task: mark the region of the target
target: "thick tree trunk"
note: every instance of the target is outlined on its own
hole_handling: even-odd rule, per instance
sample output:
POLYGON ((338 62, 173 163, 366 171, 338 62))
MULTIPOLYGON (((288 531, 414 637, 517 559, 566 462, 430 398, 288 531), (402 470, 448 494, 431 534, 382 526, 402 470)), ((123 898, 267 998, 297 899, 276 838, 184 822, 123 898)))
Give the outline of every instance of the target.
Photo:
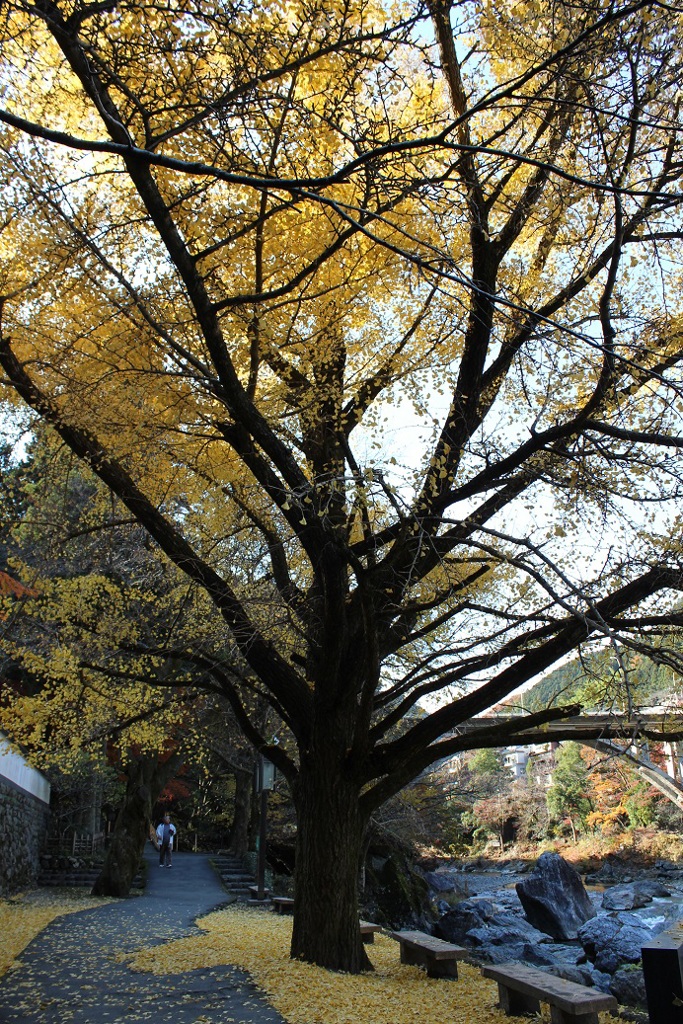
POLYGON ((93 895, 113 896, 121 898, 127 896, 139 867, 148 833, 154 802, 167 782, 176 772, 182 759, 175 755, 160 764, 157 756, 145 756, 129 761, 127 768, 127 784, 122 804, 117 817, 102 869, 91 890, 93 895))
POLYGON ((295 798, 297 814, 294 921, 291 949, 292 956, 330 969, 354 973, 372 969, 359 931, 358 894, 359 873, 365 823, 358 812, 358 784, 347 779, 343 771, 332 772, 328 761, 325 767, 319 764, 313 770, 304 766, 298 782, 295 798))

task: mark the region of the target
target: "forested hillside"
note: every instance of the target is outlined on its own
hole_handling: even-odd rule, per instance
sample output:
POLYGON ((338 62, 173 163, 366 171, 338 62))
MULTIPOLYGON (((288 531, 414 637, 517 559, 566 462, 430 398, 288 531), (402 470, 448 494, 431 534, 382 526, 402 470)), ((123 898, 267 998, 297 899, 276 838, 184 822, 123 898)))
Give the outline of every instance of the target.
POLYGON ((536 712, 549 707, 580 703, 588 710, 621 710, 630 704, 636 708, 671 702, 680 694, 683 681, 669 666, 659 665, 637 654, 621 653, 618 660, 611 652, 597 655, 587 659, 576 658, 547 675, 512 702, 526 711, 536 712))

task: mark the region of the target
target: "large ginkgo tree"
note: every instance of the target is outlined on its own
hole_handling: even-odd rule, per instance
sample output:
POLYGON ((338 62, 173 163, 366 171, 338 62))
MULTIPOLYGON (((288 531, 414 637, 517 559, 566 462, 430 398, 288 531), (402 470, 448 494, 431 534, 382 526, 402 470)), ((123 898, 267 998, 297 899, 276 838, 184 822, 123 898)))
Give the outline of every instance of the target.
POLYGON ((634 648, 675 666, 671 633, 681 626, 681 195, 681 5, 613 0, 467 0, 463 3, 373 0, 151 0, 7 0, 0 9, 0 187, 0 385, 5 402, 31 407, 95 473, 219 615, 221 628, 175 639, 120 656, 183 659, 223 691, 248 738, 287 776, 298 815, 293 956, 349 972, 369 968, 357 921, 357 877, 364 828, 373 810, 436 760, 470 747, 562 735, 564 710, 554 708, 471 732, 461 726, 585 643, 634 648), (265 698, 282 722, 275 744, 249 713, 253 692, 265 698))

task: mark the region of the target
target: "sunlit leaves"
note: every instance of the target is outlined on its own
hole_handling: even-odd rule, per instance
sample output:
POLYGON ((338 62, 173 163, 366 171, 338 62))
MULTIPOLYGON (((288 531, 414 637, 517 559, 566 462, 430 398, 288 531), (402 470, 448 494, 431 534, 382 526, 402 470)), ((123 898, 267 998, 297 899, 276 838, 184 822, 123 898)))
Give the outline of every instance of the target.
POLYGON ((445 1020, 460 1024, 470 1024, 474 1020, 493 1023, 505 1020, 521 1022, 523 1018, 508 1017, 498 1008, 496 987, 483 979, 477 969, 465 963, 458 965, 458 982, 445 985, 441 979, 429 979, 421 968, 400 965, 398 944, 387 936, 379 934, 369 951, 376 971, 361 977, 334 973, 288 958, 290 921, 272 913, 245 911, 233 907, 201 919, 202 934, 140 951, 132 959, 133 967, 168 976, 195 966, 234 963, 248 970, 269 1001, 290 1024, 306 1024, 323 1021, 332 1024, 353 1024, 360 1014, 368 1024, 407 1024, 418 1018, 428 1024, 438 1024, 445 1020))

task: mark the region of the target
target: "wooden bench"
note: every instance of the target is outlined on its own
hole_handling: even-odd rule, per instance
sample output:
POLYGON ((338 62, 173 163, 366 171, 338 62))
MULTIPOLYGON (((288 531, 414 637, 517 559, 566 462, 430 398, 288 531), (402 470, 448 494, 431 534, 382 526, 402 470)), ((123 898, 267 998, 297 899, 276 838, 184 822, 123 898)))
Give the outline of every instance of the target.
POLYGON ((258 885, 249 885, 250 898, 249 902, 261 902, 266 903, 270 901, 270 890, 264 888, 259 896, 259 889, 258 885))
POLYGON ((469 951, 464 948, 432 936, 420 931, 397 931, 388 933, 400 943, 400 955, 401 963, 425 967, 429 977, 458 979, 457 961, 470 959, 469 951))
POLYGON ((364 943, 369 944, 374 944, 374 937, 375 933, 381 930, 381 926, 374 923, 361 920, 360 923, 360 931, 364 943))
POLYGON ((276 913, 283 915, 286 914, 293 914, 294 899, 290 897, 272 897, 271 902, 276 913))
POLYGON ((486 966, 481 969, 482 976, 498 982, 500 1008, 508 1015, 539 1014, 541 1001, 550 1005, 552 1024, 598 1024, 598 1012, 617 1010, 617 1000, 612 996, 591 988, 571 982, 522 963, 511 962, 498 965, 486 966))

